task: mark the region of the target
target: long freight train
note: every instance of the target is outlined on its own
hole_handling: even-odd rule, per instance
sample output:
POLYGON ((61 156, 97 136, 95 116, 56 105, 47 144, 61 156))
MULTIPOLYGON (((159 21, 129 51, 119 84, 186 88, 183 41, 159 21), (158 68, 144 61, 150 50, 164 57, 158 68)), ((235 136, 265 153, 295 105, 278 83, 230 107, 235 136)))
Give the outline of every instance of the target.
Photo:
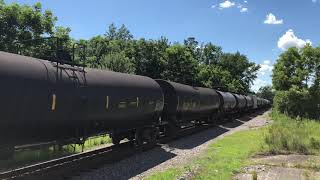
POLYGON ((70 140, 75 140, 79 143, 88 137, 106 132, 110 134, 114 144, 118 144, 124 138, 135 141, 138 145, 154 142, 160 133, 168 135, 175 133, 183 124, 205 122, 214 123, 222 119, 231 117, 238 113, 253 111, 270 105, 270 101, 253 96, 248 96, 199 87, 194 87, 164 80, 155 80, 148 77, 113 72, 76 66, 72 64, 55 62, 28 57, 4 52, 0 52, 0 80, 1 84, 0 95, 0 154, 4 155, 12 150, 15 146, 45 142, 53 142, 66 143, 70 140))

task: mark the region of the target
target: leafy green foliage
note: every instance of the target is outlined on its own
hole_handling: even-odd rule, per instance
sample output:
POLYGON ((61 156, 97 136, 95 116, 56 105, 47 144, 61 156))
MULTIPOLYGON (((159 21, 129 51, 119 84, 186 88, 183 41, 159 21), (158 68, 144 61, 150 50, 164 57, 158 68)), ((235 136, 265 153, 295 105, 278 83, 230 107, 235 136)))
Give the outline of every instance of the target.
MULTIPOLYGON (((238 52, 234 54, 228 53, 222 53, 212 52, 213 57, 216 57, 216 59, 211 60, 209 65, 203 64, 199 67, 201 67, 199 75, 200 84, 212 88, 219 87, 223 89, 221 90, 236 92, 244 94, 248 93, 250 90, 250 86, 253 82, 253 81, 257 76, 257 71, 259 70, 260 66, 250 62, 246 56, 241 54, 238 52)), ((213 52, 220 48, 212 48, 213 52)), ((210 47, 211 45, 207 45, 210 47)))
POLYGON ((164 77, 169 80, 176 82, 178 82, 191 85, 194 84, 198 66, 196 59, 193 58, 192 52, 188 51, 185 46, 180 45, 176 44, 166 49, 166 59, 165 70, 163 73, 163 77, 164 77))
POLYGON ((222 48, 214 45, 210 43, 200 46, 196 39, 192 37, 186 39, 183 44, 176 43, 171 44, 164 36, 157 40, 148 40, 144 39, 134 40, 129 30, 123 25, 119 28, 111 24, 104 36, 97 36, 87 41, 83 40, 78 42, 86 45, 87 49, 86 58, 90 67, 107 69, 119 72, 133 73, 139 75, 148 76, 155 79, 165 79, 181 83, 197 86, 203 86, 212 88, 219 87, 226 91, 230 91, 242 93, 248 93, 250 90, 250 86, 256 77, 259 66, 249 61, 246 56, 238 52, 234 54, 222 52, 222 48))
POLYGON ((217 88, 226 88, 226 87, 228 83, 232 83, 232 76, 230 72, 220 66, 212 65, 200 65, 200 71, 198 75, 198 78, 202 85, 202 86, 206 87, 217 88))
POLYGON ((158 40, 147 40, 143 39, 135 40, 131 42, 131 46, 126 50, 128 57, 130 57, 134 61, 136 69, 135 73, 141 75, 148 76, 155 79, 162 79, 163 77, 163 72, 165 71, 166 67, 166 50, 169 46, 168 39, 162 37, 158 40))
POLYGON ((275 109, 280 111, 291 116, 307 116, 308 111, 307 106, 308 102, 310 99, 310 95, 308 91, 304 89, 300 89, 296 87, 295 87, 293 88, 292 88, 287 91, 277 91, 274 100, 274 105, 275 109))
POLYGON ((261 87, 260 88, 257 93, 256 95, 259 97, 269 100, 272 104, 275 93, 272 87, 273 86, 268 85, 267 86, 261 87))
POLYGON ((111 70, 112 71, 120 72, 125 73, 132 74, 135 72, 135 68, 133 63, 130 60, 130 59, 125 56, 124 53, 112 53, 103 56, 100 62, 100 64, 98 68, 111 70))
POLYGON ((320 98, 319 77, 320 79, 320 47, 314 48, 308 44, 304 48, 300 49, 295 48, 291 48, 282 54, 280 56, 277 62, 273 71, 273 86, 277 91, 274 101, 275 101, 275 109, 283 113, 286 113, 291 116, 302 116, 312 118, 320 118, 320 112, 319 110, 320 106, 319 102, 320 98))
POLYGON ((17 52, 17 43, 20 42, 22 46, 26 46, 30 45, 30 42, 24 42, 25 40, 41 38, 45 35, 53 35, 54 25, 57 19, 57 18, 53 16, 52 12, 48 10, 42 12, 42 7, 40 3, 36 3, 34 6, 20 5, 15 3, 7 5, 2 2, 0 5, 0 50, 4 51, 13 52, 17 52))

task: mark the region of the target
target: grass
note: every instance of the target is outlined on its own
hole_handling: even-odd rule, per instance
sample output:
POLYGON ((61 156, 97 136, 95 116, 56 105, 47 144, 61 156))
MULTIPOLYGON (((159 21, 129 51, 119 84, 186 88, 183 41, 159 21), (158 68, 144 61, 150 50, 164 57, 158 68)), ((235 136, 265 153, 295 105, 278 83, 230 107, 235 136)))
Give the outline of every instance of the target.
MULTIPOLYGON (((292 153, 299 154, 311 154, 320 155, 320 122, 314 120, 298 118, 294 119, 282 114, 273 111, 270 116, 274 122, 270 125, 264 128, 257 129, 238 132, 223 138, 210 145, 206 152, 202 156, 195 159, 192 164, 181 167, 177 167, 166 171, 160 172, 149 177, 147 179, 152 180, 175 179, 188 172, 192 171, 191 178, 189 175, 188 179, 231 179, 233 175, 237 174, 242 167, 243 167, 253 163, 249 159, 254 155, 262 153, 269 154, 288 154, 292 153)), ((320 166, 315 162, 311 162, 308 164, 303 166, 303 168, 319 170, 320 166)), ((256 172, 253 172, 253 179, 257 178, 256 172)))
POLYGON ((182 175, 183 171, 184 173, 183 169, 179 168, 171 168, 166 170, 164 171, 166 172, 162 172, 155 174, 154 174, 146 178, 148 180, 164 180, 175 179, 182 175))
POLYGON ((320 122, 318 121, 298 118, 294 119, 282 114, 276 112, 272 112, 271 116, 274 121, 274 123, 268 128, 268 132, 265 138, 265 141, 268 147, 269 152, 272 154, 286 154, 290 153, 309 154, 313 154, 320 155, 320 122))
POLYGON ((175 179, 188 170, 195 169, 191 175, 192 175, 191 179, 230 179, 233 175, 237 173, 241 167, 249 163, 248 158, 260 151, 263 150, 265 128, 261 129, 251 130, 238 132, 220 139, 214 143, 210 145, 206 152, 202 156, 197 158, 192 164, 185 167, 179 167, 155 174, 146 179, 152 180, 175 179))
MULTIPOLYGON (((15 153, 12 159, 6 160, 0 160, 0 171, 33 163, 38 162, 45 161, 56 158, 64 156, 78 153, 82 152, 82 146, 77 144, 73 144, 69 145, 66 145, 62 147, 62 151, 58 151, 53 147, 44 148, 39 150, 29 150, 18 152, 15 153)), ((106 144, 111 143, 111 139, 109 136, 105 135, 106 136, 100 136, 89 138, 89 139, 85 141, 84 147, 84 151, 90 150, 98 146, 100 146, 106 144)))

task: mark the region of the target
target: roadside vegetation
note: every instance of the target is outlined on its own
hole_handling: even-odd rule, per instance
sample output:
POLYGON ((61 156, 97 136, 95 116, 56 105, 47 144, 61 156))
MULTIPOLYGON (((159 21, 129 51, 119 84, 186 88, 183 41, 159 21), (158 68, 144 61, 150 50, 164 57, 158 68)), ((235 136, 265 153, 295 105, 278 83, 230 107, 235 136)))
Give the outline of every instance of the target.
POLYGON ((320 119, 320 47, 314 47, 309 44, 304 47, 300 49, 296 48, 290 48, 286 51, 281 54, 278 59, 274 66, 272 78, 273 78, 273 87, 275 91, 274 104, 274 109, 282 113, 286 114, 294 119, 299 116, 300 117, 310 118, 315 119, 320 119))
MULTIPOLYGON (((70 144, 72 145, 67 145, 63 146, 60 150, 56 147, 50 146, 52 147, 45 148, 38 150, 29 150, 18 152, 15 153, 12 159, 6 160, 0 160, 0 171, 8 169, 19 166, 23 166, 29 164, 33 164, 31 163, 46 161, 52 159, 61 157, 82 152, 82 145, 74 144, 70 144)), ((100 146, 106 145, 111 143, 111 139, 109 136, 105 135, 103 136, 99 136, 90 138, 84 142, 83 150, 86 151, 91 150, 100 146)))
POLYGON ((149 180, 175 179, 187 175, 189 179, 212 179, 227 180, 232 178, 235 174, 240 173, 241 168, 252 164, 251 158, 257 155, 297 154, 312 155, 320 155, 320 123, 319 121, 302 118, 292 118, 284 114, 275 111, 270 114, 270 118, 274 122, 269 125, 260 129, 241 131, 230 135, 218 140, 210 145, 208 149, 199 157, 196 158, 192 163, 181 167, 171 168, 165 171, 154 174, 146 178, 149 180))
POLYGON ((272 154, 286 154, 290 153, 309 154, 313 154, 320 155, 320 123, 319 121, 302 118, 291 118, 285 115, 275 111, 270 115, 275 122, 269 127, 265 138, 265 142, 268 147, 268 151, 272 154))

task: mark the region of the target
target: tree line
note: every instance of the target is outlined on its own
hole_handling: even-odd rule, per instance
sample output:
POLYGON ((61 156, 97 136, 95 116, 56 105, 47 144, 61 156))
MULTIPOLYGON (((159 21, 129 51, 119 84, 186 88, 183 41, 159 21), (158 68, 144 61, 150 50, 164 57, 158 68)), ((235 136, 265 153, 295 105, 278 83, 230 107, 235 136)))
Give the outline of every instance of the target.
POLYGON ((193 37, 186 38, 183 43, 175 42, 170 42, 165 36, 158 39, 135 39, 125 25, 118 27, 114 24, 110 25, 104 34, 93 37, 88 40, 78 39, 71 38, 69 34, 72 29, 55 25, 57 18, 50 10, 43 10, 41 4, 37 3, 32 6, 26 5, 20 5, 16 3, 10 4, 5 4, 3 0, 0 0, 0 50, 8 52, 18 53, 29 56, 46 59, 55 58, 70 60, 74 59, 75 62, 80 63, 85 62, 86 66, 93 68, 107 69, 118 72, 128 73, 146 76, 156 79, 164 79, 195 86, 201 86, 245 94, 250 93, 250 87, 256 78, 260 66, 250 61, 247 56, 239 52, 233 53, 229 53, 223 52, 222 48, 212 43, 200 43, 193 37), (44 38, 45 37, 55 37, 53 38, 44 38), (76 49, 74 44, 77 44, 76 49))
POLYGON ((308 43, 304 48, 300 49, 296 48, 290 48, 286 51, 281 54, 274 67, 273 74, 273 87, 276 91, 274 101, 274 105, 276 109, 291 116, 296 116, 320 119, 320 47, 313 47, 308 43))

